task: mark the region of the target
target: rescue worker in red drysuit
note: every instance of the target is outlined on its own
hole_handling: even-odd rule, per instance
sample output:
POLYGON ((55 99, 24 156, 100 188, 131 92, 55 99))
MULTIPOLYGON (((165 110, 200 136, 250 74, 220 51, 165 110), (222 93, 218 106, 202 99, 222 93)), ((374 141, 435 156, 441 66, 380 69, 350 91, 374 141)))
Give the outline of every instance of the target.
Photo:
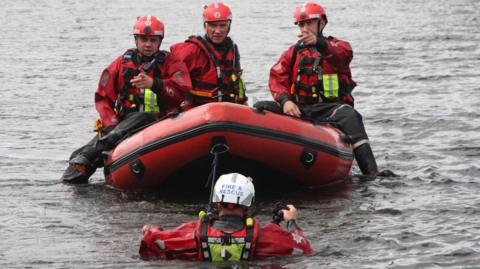
MULTIPOLYGON (((308 2, 296 8, 294 15, 295 22, 299 27, 300 33, 298 42, 282 54, 278 62, 274 64, 270 71, 269 86, 274 99, 280 106, 280 111, 291 116, 313 121, 323 122, 327 121, 332 122, 351 138, 355 157, 362 173, 368 177, 373 178, 380 174, 366 133, 361 115, 353 108, 354 100, 351 94, 356 85, 351 76, 350 63, 353 57, 352 49, 349 43, 331 36, 327 37, 323 36, 323 30, 327 23, 327 18, 324 8, 314 2, 308 2)), ((387 175, 394 174, 386 169, 381 175, 387 175)), ((265 102, 254 105, 258 108, 264 106, 265 102)))
POLYGON ((240 62, 240 55, 237 46, 228 35, 230 31, 232 20, 232 12, 228 6, 220 2, 217 2, 204 6, 203 19, 205 32, 205 36, 191 36, 184 42, 172 45, 170 49, 172 54, 184 61, 189 71, 193 88, 187 93, 186 102, 182 103, 182 108, 186 109, 203 104, 213 102, 230 102, 242 104, 246 103, 247 99, 243 82, 241 77, 242 73, 240 62))
POLYGON ((69 161, 69 165, 62 176, 62 181, 70 183, 87 183, 89 178, 95 171, 97 167, 103 166, 101 155, 102 151, 110 150, 125 136, 135 130, 143 127, 156 121, 161 117, 178 110, 185 97, 185 92, 191 90, 191 82, 185 64, 166 51, 159 50, 164 34, 165 28, 162 22, 154 16, 144 16, 137 18, 133 31, 136 48, 128 50, 108 66, 102 73, 95 96, 95 104, 104 129, 103 136, 96 136, 86 145, 73 152, 69 161))
POLYGON ((181 259, 211 261, 215 262, 222 261, 235 261, 259 259, 270 257, 283 256, 298 254, 312 254, 313 252, 309 242, 304 236, 295 221, 297 217, 297 211, 293 204, 279 210, 287 224, 287 230, 282 229, 277 223, 270 223, 260 228, 259 220, 249 216, 249 209, 253 203, 255 190, 251 179, 237 173, 233 173, 220 176, 214 187, 212 201, 217 210, 216 214, 207 214, 202 211, 199 215, 199 220, 186 223, 172 230, 162 230, 159 226, 143 226, 143 235, 139 252, 143 258, 181 259))

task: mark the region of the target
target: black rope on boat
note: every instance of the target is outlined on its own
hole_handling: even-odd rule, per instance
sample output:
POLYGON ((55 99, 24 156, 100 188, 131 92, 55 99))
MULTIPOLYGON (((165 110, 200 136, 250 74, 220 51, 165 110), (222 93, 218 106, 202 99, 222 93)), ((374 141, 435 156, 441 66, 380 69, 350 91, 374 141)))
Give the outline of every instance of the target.
POLYGON ((216 181, 217 168, 219 164, 219 155, 226 153, 230 150, 230 149, 226 143, 225 138, 223 137, 214 137, 213 140, 213 145, 209 153, 213 155, 212 168, 206 183, 205 187, 207 187, 209 183, 210 185, 210 193, 209 202, 207 208, 207 214, 212 213, 213 209, 212 199, 213 199, 214 186, 216 181))

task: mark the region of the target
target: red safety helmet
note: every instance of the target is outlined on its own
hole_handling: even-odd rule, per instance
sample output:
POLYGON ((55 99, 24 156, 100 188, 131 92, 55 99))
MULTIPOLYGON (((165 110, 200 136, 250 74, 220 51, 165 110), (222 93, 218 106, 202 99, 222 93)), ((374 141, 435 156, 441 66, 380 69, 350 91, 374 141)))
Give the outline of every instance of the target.
POLYGON ((225 4, 220 2, 215 2, 217 3, 213 3, 204 6, 203 17, 203 21, 206 22, 212 22, 221 21, 232 20, 232 13, 229 7, 225 4))
POLYGON ((150 36, 160 36, 162 39, 164 36, 164 32, 165 28, 164 25, 157 17, 153 16, 139 16, 134 26, 133 27, 133 34, 135 35, 150 36))
POLYGON ((297 7, 294 13, 295 24, 298 24, 299 22, 314 19, 319 19, 322 17, 327 21, 326 13, 324 8, 318 4, 310 2, 307 2, 297 7))

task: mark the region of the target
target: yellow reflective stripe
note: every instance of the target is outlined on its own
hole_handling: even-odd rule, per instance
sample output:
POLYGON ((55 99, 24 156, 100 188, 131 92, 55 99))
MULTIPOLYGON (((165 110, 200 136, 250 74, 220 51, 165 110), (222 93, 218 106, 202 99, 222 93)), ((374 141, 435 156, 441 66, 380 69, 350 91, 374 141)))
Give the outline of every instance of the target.
POLYGON ((240 99, 246 98, 245 97, 245 88, 243 80, 241 77, 239 78, 234 74, 233 73, 231 77, 233 82, 236 82, 238 79, 238 95, 240 99))
POLYGON ((134 94, 129 94, 128 99, 130 101, 134 101, 134 94))
POLYGON ((243 99, 244 97, 245 99, 245 88, 244 83, 242 78, 239 78, 238 87, 238 92, 239 98, 243 99))
POLYGON ((205 97, 211 97, 213 96, 211 92, 202 91, 194 90, 190 90, 190 93, 194 95, 205 97))
POLYGON ((157 95, 150 89, 145 89, 144 98, 144 106, 145 112, 159 112, 160 110, 157 101, 157 95))
POLYGON ((339 84, 338 75, 336 74, 323 74, 322 78, 323 82, 324 92, 324 96, 327 98, 335 98, 339 96, 338 94, 339 90, 339 84))

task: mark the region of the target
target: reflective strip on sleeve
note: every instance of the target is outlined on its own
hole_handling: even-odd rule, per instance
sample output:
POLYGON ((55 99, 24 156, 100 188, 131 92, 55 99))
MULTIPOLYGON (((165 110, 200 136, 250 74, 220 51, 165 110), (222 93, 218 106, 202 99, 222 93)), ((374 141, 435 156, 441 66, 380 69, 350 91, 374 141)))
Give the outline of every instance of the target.
POLYGON ((355 149, 365 144, 368 144, 369 142, 369 140, 367 139, 364 139, 360 140, 353 144, 353 148, 355 149))

